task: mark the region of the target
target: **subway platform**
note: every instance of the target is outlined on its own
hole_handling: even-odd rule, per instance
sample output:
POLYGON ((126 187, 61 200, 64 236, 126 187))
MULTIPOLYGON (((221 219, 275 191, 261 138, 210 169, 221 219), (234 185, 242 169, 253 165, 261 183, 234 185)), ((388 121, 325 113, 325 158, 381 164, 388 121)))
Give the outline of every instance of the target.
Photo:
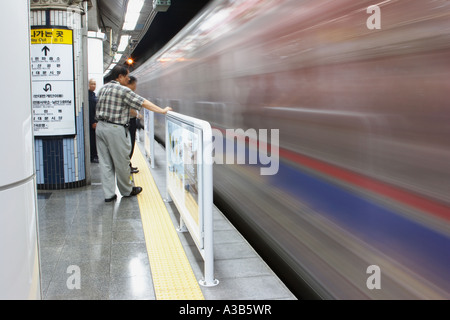
POLYGON ((201 287, 198 282, 203 276, 204 261, 189 233, 180 233, 176 231, 179 221, 179 214, 174 204, 161 201, 165 194, 165 150, 159 143, 155 147, 155 168, 151 168, 144 154, 143 144, 138 142, 131 162, 141 171, 134 175, 135 184, 144 187, 144 191, 135 198, 119 198, 114 202, 105 204, 98 164, 91 164, 92 184, 82 188, 57 191, 38 191, 38 210, 42 299, 47 300, 297 300, 294 296, 217 208, 213 208, 214 232, 215 277, 220 283, 215 287, 201 287))

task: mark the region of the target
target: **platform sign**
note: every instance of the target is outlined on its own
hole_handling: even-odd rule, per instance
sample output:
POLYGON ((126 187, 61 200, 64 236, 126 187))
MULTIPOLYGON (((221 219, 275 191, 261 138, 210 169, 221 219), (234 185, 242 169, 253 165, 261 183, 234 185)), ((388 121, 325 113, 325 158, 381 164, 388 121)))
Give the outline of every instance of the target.
POLYGON ((34 128, 34 132, 35 136, 48 136, 71 135, 76 134, 75 110, 74 81, 73 34, 73 30, 65 29, 43 28, 31 29, 31 61, 32 97, 34 128))

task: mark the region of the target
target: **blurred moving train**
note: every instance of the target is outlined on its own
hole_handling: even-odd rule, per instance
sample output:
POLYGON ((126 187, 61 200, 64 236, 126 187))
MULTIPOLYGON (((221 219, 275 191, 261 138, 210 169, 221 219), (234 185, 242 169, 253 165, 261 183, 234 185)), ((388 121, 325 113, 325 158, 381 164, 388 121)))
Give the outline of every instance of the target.
MULTIPOLYGON (((139 93, 160 105, 173 107, 175 111, 209 121, 214 129, 279 129, 279 169, 276 175, 261 176, 257 165, 214 164, 214 200, 298 297, 312 299, 450 299, 450 0, 393 0, 381 1, 329 0, 218 0, 213 2, 160 51, 132 73, 139 79, 139 93), (380 29, 369 28, 368 20, 379 18, 380 29), (378 16, 368 10, 370 4, 379 7, 378 16)), ((164 118, 156 115, 156 135, 164 141, 164 118)), ((247 148, 255 147, 251 141, 246 141, 247 148)))

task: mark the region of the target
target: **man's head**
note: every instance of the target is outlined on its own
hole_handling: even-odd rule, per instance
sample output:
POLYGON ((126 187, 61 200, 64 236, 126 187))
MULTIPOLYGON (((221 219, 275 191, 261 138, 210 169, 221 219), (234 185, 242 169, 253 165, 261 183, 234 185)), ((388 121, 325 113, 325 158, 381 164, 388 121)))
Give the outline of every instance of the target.
POLYGON ((124 66, 120 65, 117 65, 112 69, 111 74, 112 78, 117 81, 122 85, 126 86, 129 82, 129 75, 128 77, 129 72, 128 68, 124 66))
POLYGON ((90 79, 89 82, 89 91, 95 91, 96 87, 96 80, 94 79, 90 79))
POLYGON ((129 76, 129 83, 127 84, 127 88, 128 87, 133 91, 135 91, 137 86, 137 79, 133 76, 129 76))

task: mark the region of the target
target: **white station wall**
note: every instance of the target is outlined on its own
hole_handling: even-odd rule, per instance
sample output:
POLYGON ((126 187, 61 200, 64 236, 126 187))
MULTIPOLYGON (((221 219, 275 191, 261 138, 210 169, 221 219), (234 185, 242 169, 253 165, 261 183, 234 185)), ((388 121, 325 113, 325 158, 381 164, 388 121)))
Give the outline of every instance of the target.
POLYGON ((0 102, 3 122, 0 128, 1 150, 0 205, 0 299, 41 299, 38 250, 36 197, 35 179, 31 98, 30 48, 29 27, 29 5, 27 0, 17 0, 15 1, 3 1, 0 16, 0 24, 2 32, 2 50, 0 50, 0 61, 2 61, 2 77, 0 89, 0 102))
POLYGON ((91 78, 95 79, 97 84, 95 92, 98 93, 99 89, 103 86, 103 44, 104 34, 99 32, 88 32, 88 78, 91 79, 91 78))

